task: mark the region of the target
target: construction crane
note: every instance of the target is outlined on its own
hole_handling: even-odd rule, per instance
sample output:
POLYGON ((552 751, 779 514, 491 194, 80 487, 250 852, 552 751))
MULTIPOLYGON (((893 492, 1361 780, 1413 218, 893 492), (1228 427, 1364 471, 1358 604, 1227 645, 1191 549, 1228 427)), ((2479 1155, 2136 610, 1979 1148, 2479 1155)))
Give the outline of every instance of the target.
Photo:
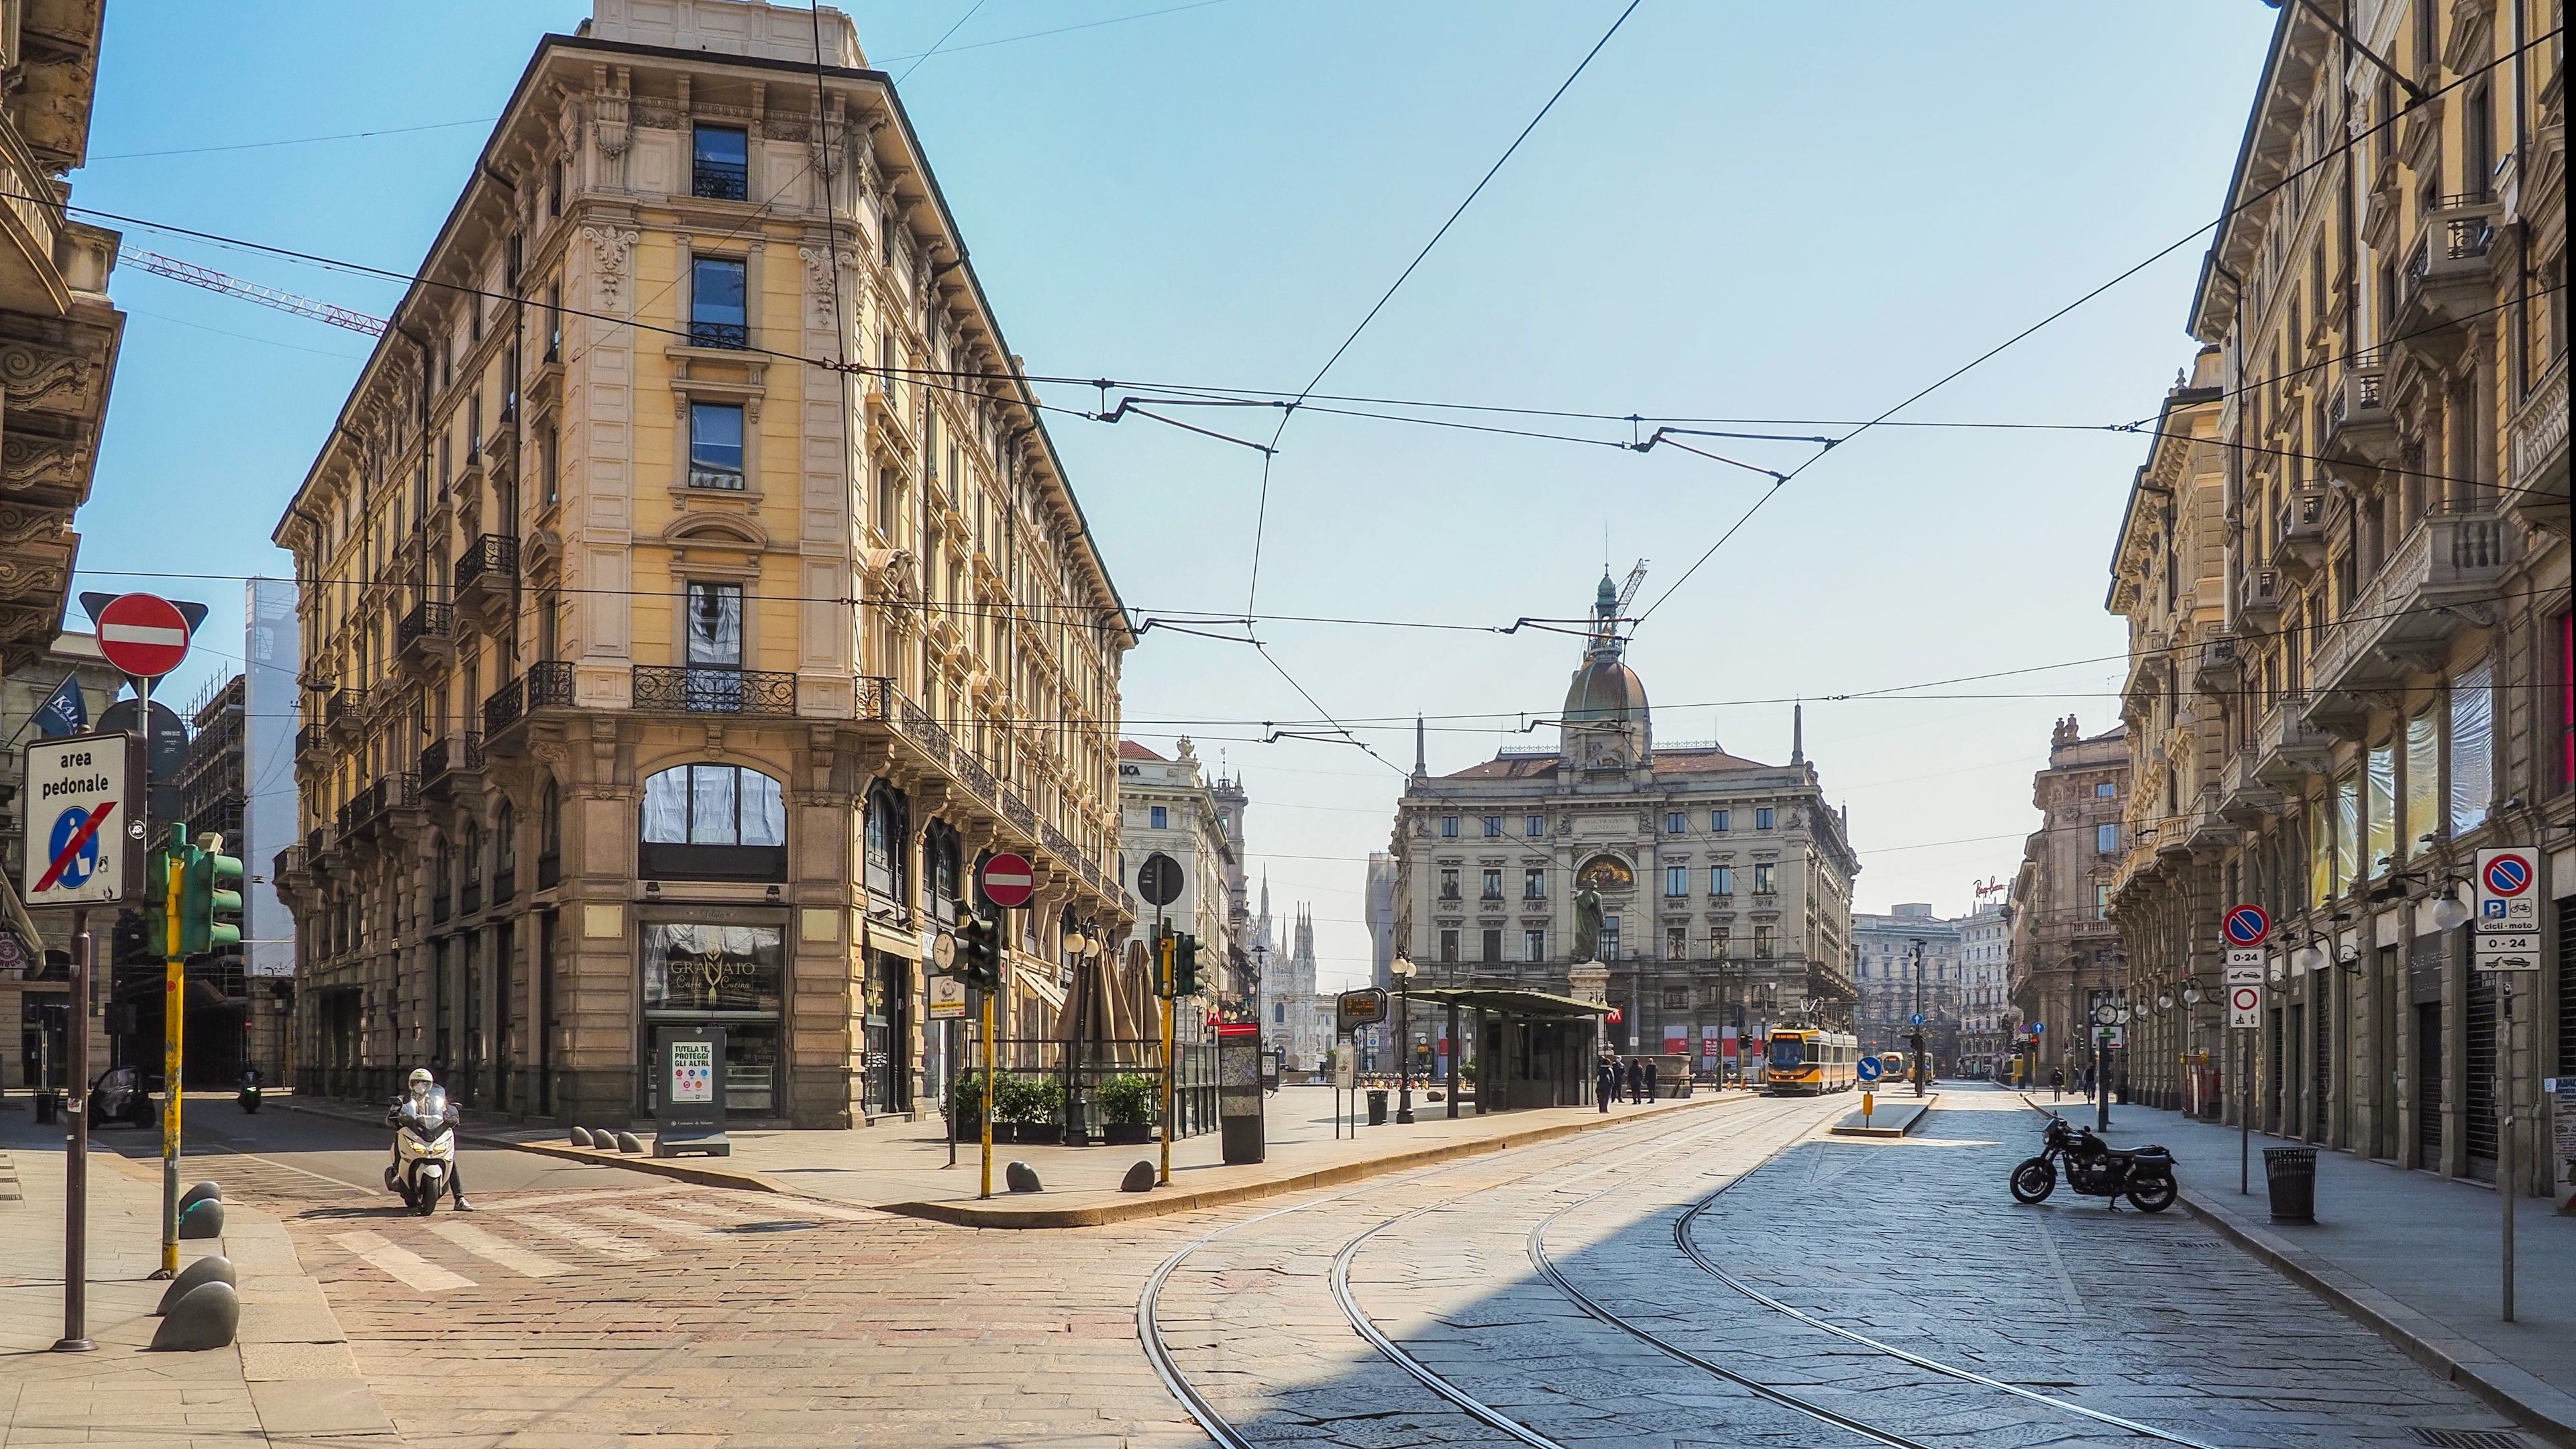
POLYGON ((1629 607, 1640 588, 1647 571, 1648 559, 1640 558, 1629 573, 1618 595, 1614 618, 1625 618, 1629 607))
POLYGON ((119 260, 133 263, 145 271, 217 293, 236 297, 377 338, 387 330, 387 321, 343 307, 249 281, 206 267, 136 247, 121 248, 119 260))

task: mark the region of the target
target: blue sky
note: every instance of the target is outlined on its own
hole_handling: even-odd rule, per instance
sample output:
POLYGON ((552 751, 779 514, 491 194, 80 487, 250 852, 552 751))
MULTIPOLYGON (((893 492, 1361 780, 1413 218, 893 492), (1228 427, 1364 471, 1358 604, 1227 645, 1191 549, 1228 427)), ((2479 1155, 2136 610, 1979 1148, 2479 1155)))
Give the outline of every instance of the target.
MULTIPOLYGON (((1624 414, 1852 421, 1875 413, 2209 220, 2218 207, 2275 11, 2247 0, 2168 0, 2152 6, 1798 5, 1648 0, 1333 372, 1322 391, 1624 414)), ((853 7, 870 61, 894 73, 1011 343, 1038 373, 1297 390, 1615 17, 1620 4, 1220 0, 1165 12, 1174 0, 923 0, 853 7)), ((1919 899, 1962 911, 1974 878, 2010 875, 2052 718, 2110 725, 2120 665, 2107 661, 1929 693, 1982 697, 1859 702, 1829 696, 2119 653, 2104 571, 2140 440, 2114 434, 1888 427, 1841 447, 1777 496, 1652 616, 1632 647, 1664 736, 1785 758, 1791 698, 1808 698, 1806 743, 1864 852, 1863 907, 1919 899)), ((574 27, 587 0, 454 0, 435 6, 122 0, 110 8, 90 166, 74 176, 76 204, 403 270, 416 264, 540 33, 574 27)), ((1268 612, 1490 625, 1583 611, 1608 552, 1618 573, 1645 556, 1653 602, 1770 483, 1703 459, 1305 414, 1290 425, 1271 471, 1259 603, 1268 612)), ((240 575, 289 568, 266 540, 365 356, 368 339, 124 268, 112 293, 131 314, 94 495, 82 514, 84 588, 152 587, 216 607, 180 696, 238 664, 240 575)), ((1163 747, 1184 730, 1248 777, 1253 846, 1280 903, 1314 902, 1326 981, 1364 970, 1360 861, 1384 844, 1399 772, 1351 747, 1303 740, 1264 745, 1256 722, 1315 712, 1251 648, 1157 630, 1126 665, 1128 733, 1163 747)), ((1113 427, 1058 417, 1052 430, 1126 601, 1142 609, 1242 609, 1261 474, 1257 454, 1132 419, 1113 427)), ((1410 716, 1553 710, 1578 650, 1568 638, 1280 622, 1258 627, 1278 664, 1397 767, 1410 765, 1410 716)), ((2148 416, 2194 347, 2182 331, 2196 242, 1915 406, 1906 420, 2101 424, 2148 416)), ((389 284, 126 225, 126 242, 379 314, 397 297, 389 284)), ((1432 768, 1458 769, 1519 738, 1473 720, 1431 734, 1432 768)), ((1786 468, 1811 449, 1739 442, 1740 457, 1786 468)))

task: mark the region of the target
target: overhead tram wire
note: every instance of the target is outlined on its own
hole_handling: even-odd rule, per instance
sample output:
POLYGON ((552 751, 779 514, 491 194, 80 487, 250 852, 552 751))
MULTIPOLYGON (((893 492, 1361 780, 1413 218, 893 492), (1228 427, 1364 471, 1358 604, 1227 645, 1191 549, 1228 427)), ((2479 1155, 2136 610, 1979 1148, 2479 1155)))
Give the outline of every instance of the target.
POLYGON ((1281 417, 1264 458, 1256 516, 1255 540, 1247 590, 1246 613, 1252 612, 1256 604, 1262 548, 1266 530, 1266 507, 1271 467, 1277 446, 1296 410, 1331 371, 1549 113, 1636 10, 1643 0, 1630 0, 1622 11, 1420 250, 1316 372, 1281 417))
POLYGON ((2125 281, 2222 226, 2238 213, 2262 204, 2309 173, 2398 122, 2404 116, 2542 43, 2536 38, 2463 73, 2449 83, 2413 99, 2373 125, 2353 133, 2241 203, 2230 205, 2214 218, 2054 310, 1861 424, 1796 468, 1754 501, 1737 520, 1638 616, 1640 626, 1697 573, 1781 489, 1841 444, 1851 441, 2125 281))

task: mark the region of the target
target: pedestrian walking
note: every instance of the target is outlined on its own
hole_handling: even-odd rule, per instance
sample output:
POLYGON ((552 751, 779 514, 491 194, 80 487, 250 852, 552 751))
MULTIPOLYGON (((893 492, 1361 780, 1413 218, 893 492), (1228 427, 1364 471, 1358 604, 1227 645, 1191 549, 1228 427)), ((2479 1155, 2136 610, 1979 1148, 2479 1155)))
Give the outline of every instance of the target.
POLYGON ((1627 1085, 1631 1104, 1641 1104, 1644 1100, 1644 1066, 1641 1060, 1633 1057, 1627 1061, 1627 1085))
POLYGON ((1597 1062, 1595 1087, 1599 1112, 1606 1114, 1611 1103, 1617 1094, 1616 1069, 1612 1058, 1605 1054, 1597 1062))
POLYGON ((2064 1072, 2062 1067, 2052 1067, 2051 1074, 2052 1102, 2061 1099, 2064 1082, 2064 1072))
POLYGON ((1644 1077, 1645 1099, 1651 1101, 1657 1098, 1657 1078, 1658 1072, 1657 1063, 1651 1058, 1644 1062, 1644 1077))

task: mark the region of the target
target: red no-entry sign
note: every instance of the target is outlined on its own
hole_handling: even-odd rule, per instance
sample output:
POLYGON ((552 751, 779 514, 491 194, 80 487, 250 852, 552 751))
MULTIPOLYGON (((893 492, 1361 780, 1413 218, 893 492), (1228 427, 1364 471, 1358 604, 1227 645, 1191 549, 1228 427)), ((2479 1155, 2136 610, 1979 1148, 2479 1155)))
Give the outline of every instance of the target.
POLYGON ((108 662, 130 676, 154 680, 174 670, 186 657, 190 640, 190 626, 178 607, 157 595, 130 593, 114 598, 96 616, 98 645, 108 662))
POLYGON ((1033 894, 1033 873, 1029 860, 1017 854, 1005 852, 988 857, 981 868, 978 883, 984 897, 997 907, 1009 909, 1025 906, 1033 894))

